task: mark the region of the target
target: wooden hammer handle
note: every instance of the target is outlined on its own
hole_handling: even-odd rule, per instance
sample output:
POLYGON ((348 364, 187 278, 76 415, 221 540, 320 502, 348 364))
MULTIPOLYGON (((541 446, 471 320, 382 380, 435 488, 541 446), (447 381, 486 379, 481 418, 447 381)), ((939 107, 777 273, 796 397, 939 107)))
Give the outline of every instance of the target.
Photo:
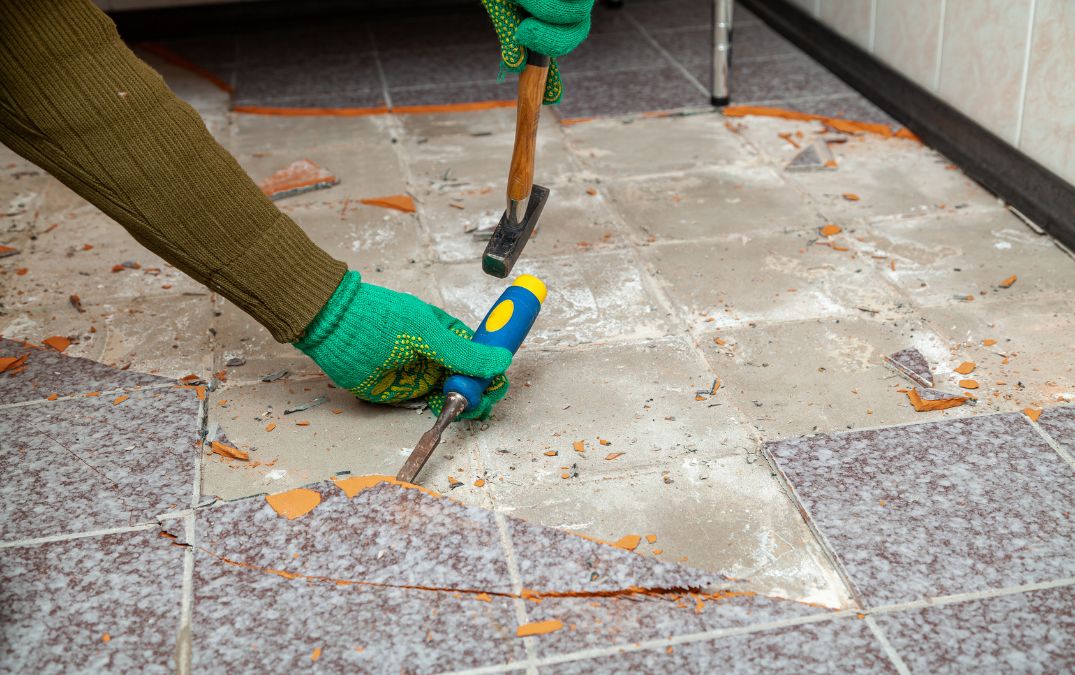
POLYGON ((507 195, 509 199, 521 201, 529 197, 533 183, 537 130, 549 64, 549 57, 529 51, 526 69, 519 76, 518 87, 516 132, 513 152, 508 176, 507 195))

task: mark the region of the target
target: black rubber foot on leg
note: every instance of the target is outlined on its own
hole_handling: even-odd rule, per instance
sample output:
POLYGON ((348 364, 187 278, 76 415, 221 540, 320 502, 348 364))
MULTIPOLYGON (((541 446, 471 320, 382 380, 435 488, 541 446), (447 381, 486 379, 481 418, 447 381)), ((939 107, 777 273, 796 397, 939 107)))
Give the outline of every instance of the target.
POLYGON ((730 103, 730 99, 727 97, 711 97, 711 105, 718 107, 722 107, 726 106, 730 103))
POLYGON ((604 6, 609 9, 621 9, 624 4, 624 0, 604 0, 604 6))

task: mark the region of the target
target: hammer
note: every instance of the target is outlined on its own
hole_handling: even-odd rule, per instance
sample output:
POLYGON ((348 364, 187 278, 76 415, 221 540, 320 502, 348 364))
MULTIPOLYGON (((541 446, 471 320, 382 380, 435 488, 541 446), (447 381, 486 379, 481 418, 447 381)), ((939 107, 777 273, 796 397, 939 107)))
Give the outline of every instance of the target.
POLYGON ((488 243, 482 259, 483 271, 492 276, 503 279, 509 274, 531 235, 549 195, 549 189, 533 183, 537 134, 540 112, 550 60, 548 56, 528 50, 527 64, 518 81, 516 133, 507 184, 507 207, 488 243))

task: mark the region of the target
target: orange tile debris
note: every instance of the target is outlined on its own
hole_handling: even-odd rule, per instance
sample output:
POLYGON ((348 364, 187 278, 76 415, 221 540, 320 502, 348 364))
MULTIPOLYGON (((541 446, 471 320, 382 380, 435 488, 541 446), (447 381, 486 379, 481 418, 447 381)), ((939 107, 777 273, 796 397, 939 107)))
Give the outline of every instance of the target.
POLYGON ((101 637, 102 642, 106 643, 110 642, 111 638, 110 634, 106 631, 101 637))
POLYGON ((112 403, 114 406, 119 405, 130 398, 126 395, 121 395, 114 399, 112 403))
POLYGON ((265 430, 267 432, 272 432, 276 427, 277 426, 275 422, 270 422, 270 423, 266 425, 265 430))
POLYGON ((0 257, 11 255, 18 253, 19 249, 15 247, 4 245, 0 245, 0 257))
POLYGON ((54 401, 58 399, 59 397, 58 393, 52 393, 45 399, 49 401, 54 401))
POLYGON ((812 114, 779 108, 760 106, 728 106, 723 109, 723 114, 727 117, 742 117, 752 115, 758 116, 775 117, 792 120, 821 122, 833 130, 847 134, 868 133, 879 135, 888 138, 893 136, 897 137, 918 140, 915 135, 903 128, 895 132, 887 125, 812 114))
POLYGON ((635 550, 641 541, 641 536, 634 534, 630 534, 623 537, 613 544, 615 547, 630 551, 635 550))
POLYGON ((554 450, 549 450, 542 453, 546 456, 550 457, 554 457, 558 455, 558 452, 554 450))
POLYGON ((321 498, 319 492, 306 488, 298 488, 285 492, 265 496, 266 501, 277 514, 291 520, 298 518, 310 512, 320 504, 321 498))
POLYGON ((303 159, 294 162, 283 169, 277 171, 258 184, 263 193, 271 199, 276 200, 314 190, 331 187, 339 183, 339 179, 330 172, 308 159, 303 159))
POLYGON ((854 193, 843 193, 842 196, 845 200, 855 202, 860 201, 860 196, 854 193))
POLYGON ((989 338, 982 341, 982 345, 987 347, 995 345, 997 342, 997 340, 989 338))
POLYGON ((965 389, 976 389, 979 387, 979 383, 975 380, 971 379, 961 379, 958 384, 961 387, 965 389))
POLYGON ((61 336, 52 336, 41 341, 49 347, 57 351, 62 353, 70 346, 71 342, 67 337, 61 336))
POLYGON ((295 423, 297 427, 298 426, 304 427, 310 425, 310 422, 307 420, 300 420, 295 423))
POLYGON ((321 656, 321 651, 322 653, 321 647, 316 647, 318 648, 314 648, 310 656, 311 662, 317 662, 321 656))
POLYGON ((839 233, 843 231, 841 226, 831 223, 825 225, 819 229, 819 233, 823 236, 830 237, 839 233))
POLYGON ((22 366, 28 360, 28 354, 23 354, 22 356, 16 357, 0 357, 0 374, 8 370, 14 370, 22 366))
POLYGON ((407 213, 412 213, 416 211, 414 200, 408 195, 403 194, 361 199, 360 202, 363 204, 398 210, 407 213))
POLYGON ((547 634, 563 629, 563 623, 559 620, 552 619, 548 620, 532 622, 519 626, 517 630, 517 637, 524 637, 547 634))
POLYGON ((572 446, 575 451, 581 453, 585 452, 585 445, 583 440, 578 440, 573 442, 572 446))
POLYGON ((480 488, 484 486, 486 482, 484 479, 479 478, 474 481, 473 485, 478 488, 480 488))
POLYGON ((651 544, 655 543, 658 537, 654 534, 647 534, 645 538, 646 538, 647 542, 651 544))
POLYGON ((189 374, 179 379, 179 381, 185 384, 189 384, 202 379, 198 375, 194 374, 189 374))
POLYGON ((1023 410, 1024 414, 1026 414, 1028 418, 1036 423, 1042 413, 1042 409, 1037 409, 1028 407, 1023 410))
POLYGON ((244 461, 249 461, 249 454, 239 449, 219 442, 214 440, 211 444, 211 452, 229 459, 234 459, 244 461))
POLYGON ((620 452, 614 452, 606 455, 604 459, 611 461, 617 459, 626 453, 620 452))
POLYGON ((352 498, 363 491, 381 483, 387 483, 409 489, 416 489, 432 497, 440 497, 440 494, 425 487, 397 480, 395 477, 386 475, 362 475, 358 476, 350 476, 345 478, 333 477, 334 484, 342 490, 348 498, 352 498))
POLYGON ((474 596, 476 600, 484 602, 492 602, 492 597, 487 593, 479 593, 474 596))
POLYGON ((1012 275, 1000 281, 999 286, 1006 289, 1011 287, 1017 280, 1017 275, 1012 275))
POLYGON ((916 412, 923 412, 943 410, 964 405, 967 399, 961 396, 954 396, 951 398, 930 400, 922 398, 915 389, 904 390, 908 398, 916 412))
POLYGON ((955 372, 959 374, 965 375, 969 374, 975 370, 976 366, 975 362, 964 362, 954 369, 955 372))

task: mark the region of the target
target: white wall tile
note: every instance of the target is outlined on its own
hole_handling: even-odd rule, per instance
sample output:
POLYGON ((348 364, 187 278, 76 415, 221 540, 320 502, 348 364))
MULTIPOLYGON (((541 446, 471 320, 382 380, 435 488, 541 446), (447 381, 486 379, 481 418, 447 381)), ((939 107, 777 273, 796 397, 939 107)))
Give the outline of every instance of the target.
POLYGON ((874 46, 875 55, 907 76, 932 91, 938 59, 942 3, 937 0, 877 0, 877 13, 874 46))
POLYGON ((1019 147, 1026 153, 1071 183, 1075 185, 1075 0, 1037 0, 1021 133, 1019 147))
POLYGON ((938 94, 948 102, 1002 138, 1014 145, 1022 89, 1023 69, 1032 0, 947 0, 938 94))
POLYGON ((826 24, 867 51, 870 47, 870 35, 873 0, 821 0, 819 19, 826 24))

